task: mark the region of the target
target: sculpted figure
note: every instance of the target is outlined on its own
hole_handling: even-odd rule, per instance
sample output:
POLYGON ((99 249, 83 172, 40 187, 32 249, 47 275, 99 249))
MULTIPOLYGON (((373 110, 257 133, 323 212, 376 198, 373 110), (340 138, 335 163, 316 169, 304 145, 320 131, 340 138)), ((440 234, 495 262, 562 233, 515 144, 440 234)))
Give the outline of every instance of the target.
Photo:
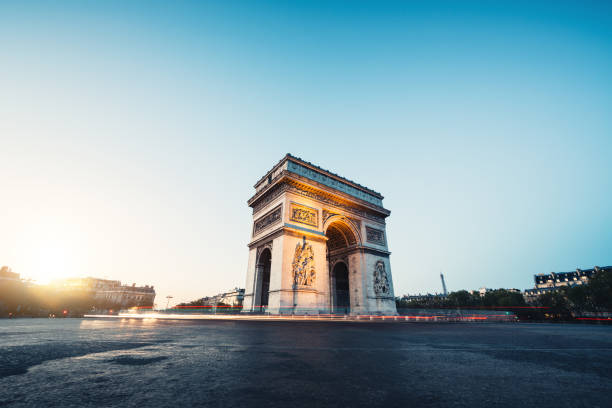
POLYGON ((314 266, 314 253, 311 245, 306 243, 305 236, 302 242, 297 244, 296 247, 292 264, 294 283, 297 286, 312 286, 315 280, 316 274, 314 266))
POLYGON ((375 266, 374 275, 374 290, 377 295, 387 295, 390 291, 388 278, 385 270, 385 266, 383 261, 378 261, 375 266))

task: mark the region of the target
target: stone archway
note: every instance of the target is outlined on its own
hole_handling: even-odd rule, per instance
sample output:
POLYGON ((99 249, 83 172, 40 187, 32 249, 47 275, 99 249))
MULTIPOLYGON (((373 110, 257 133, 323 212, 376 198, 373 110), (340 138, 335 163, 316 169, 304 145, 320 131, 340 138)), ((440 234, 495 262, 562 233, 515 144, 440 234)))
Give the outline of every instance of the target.
POLYGON ((332 217, 327 224, 325 234, 328 239, 327 244, 328 253, 334 253, 360 244, 359 234, 357 232, 351 224, 351 221, 343 217, 332 217))
POLYGON ((333 267, 331 273, 330 285, 331 289, 331 309, 334 314, 350 314, 350 295, 349 272, 348 267, 344 261, 338 261, 333 267))
POLYGON ((257 281, 255 286, 257 291, 255 302, 255 306, 262 311, 268 307, 269 299, 270 276, 271 266, 271 252, 269 248, 265 248, 260 254, 257 262, 256 271, 256 279, 257 281))
POLYGON ((359 234, 349 220, 343 217, 333 217, 327 225, 325 232, 327 239, 327 259, 329 270, 329 283, 330 293, 329 300, 331 312, 337 314, 350 314, 351 310, 351 283, 349 254, 353 253, 358 247, 360 243, 359 234))

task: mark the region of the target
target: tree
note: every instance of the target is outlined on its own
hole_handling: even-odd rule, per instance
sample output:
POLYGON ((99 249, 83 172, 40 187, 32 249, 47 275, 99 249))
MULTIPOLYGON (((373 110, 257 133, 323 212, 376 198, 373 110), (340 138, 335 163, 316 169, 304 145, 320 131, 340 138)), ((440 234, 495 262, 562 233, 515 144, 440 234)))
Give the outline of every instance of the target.
POLYGON ((590 310, 594 310, 592 299, 590 293, 591 291, 589 285, 577 285, 571 287, 565 288, 564 292, 569 302, 570 308, 574 311, 580 313, 590 310))
POLYGON ((519 292, 510 291, 505 289, 497 289, 486 293, 483 299, 483 305, 491 307, 509 307, 524 306, 525 302, 523 297, 521 293, 519 292))
POLYGON ((595 311, 608 311, 612 310, 612 270, 608 269, 601 269, 595 273, 589 282, 587 291, 595 311))
POLYGON ((545 313, 549 318, 564 320, 568 320, 572 318, 571 308, 564 293, 560 291, 553 291, 540 295, 538 302, 539 306, 545 307, 549 309, 545 313))
POLYGON ((453 292, 448 295, 448 301, 451 306, 459 307, 463 307, 478 306, 480 303, 480 297, 471 295, 470 293, 465 290, 461 290, 459 291, 453 292))

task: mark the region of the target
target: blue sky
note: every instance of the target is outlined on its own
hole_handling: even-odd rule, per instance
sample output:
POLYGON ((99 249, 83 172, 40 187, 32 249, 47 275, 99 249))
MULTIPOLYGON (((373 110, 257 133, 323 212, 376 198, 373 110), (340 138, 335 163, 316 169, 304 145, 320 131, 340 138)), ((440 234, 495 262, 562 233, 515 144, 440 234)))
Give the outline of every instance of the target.
POLYGON ((93 275, 157 285, 159 299, 170 294, 183 301, 244 285, 251 214, 245 202, 253 194, 252 184, 288 151, 381 192, 392 214, 387 223, 396 295, 440 290, 439 271, 444 271, 449 289, 488 287, 531 287, 536 273, 612 264, 612 119, 612 8, 608 2, 295 2, 0 2, 0 192, 0 263, 39 281, 66 275, 93 275))

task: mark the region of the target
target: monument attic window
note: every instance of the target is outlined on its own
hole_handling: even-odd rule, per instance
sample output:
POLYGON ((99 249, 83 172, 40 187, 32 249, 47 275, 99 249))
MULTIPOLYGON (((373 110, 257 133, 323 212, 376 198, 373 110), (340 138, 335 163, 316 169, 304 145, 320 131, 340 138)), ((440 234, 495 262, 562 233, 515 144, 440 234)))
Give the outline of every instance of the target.
POLYGON ((272 180, 272 175, 268 175, 268 184, 271 184, 272 180))

